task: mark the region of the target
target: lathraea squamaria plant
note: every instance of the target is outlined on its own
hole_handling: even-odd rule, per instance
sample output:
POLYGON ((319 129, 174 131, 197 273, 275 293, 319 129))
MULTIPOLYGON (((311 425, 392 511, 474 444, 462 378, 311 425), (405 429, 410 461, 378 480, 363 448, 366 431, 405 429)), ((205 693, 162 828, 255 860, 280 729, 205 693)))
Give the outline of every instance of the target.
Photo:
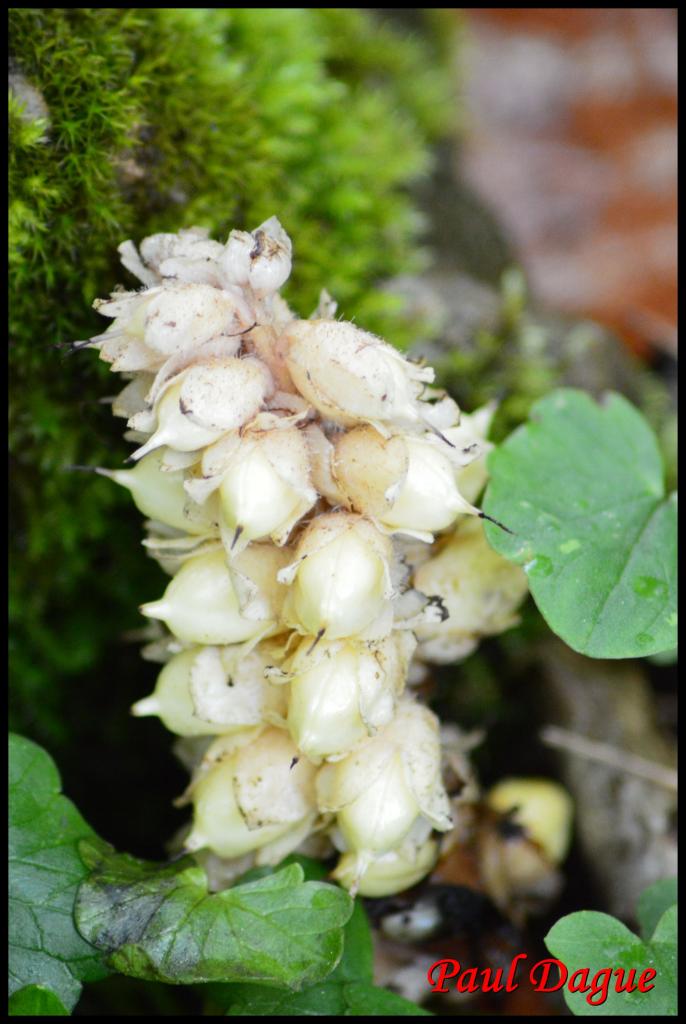
POLYGON ((274 864, 294 850, 341 855, 332 876, 355 893, 383 896, 411 886, 431 870, 439 854, 439 834, 453 831, 461 802, 448 796, 439 720, 406 685, 427 661, 464 657, 480 639, 510 626, 527 589, 522 570, 504 561, 486 545, 476 501, 485 481, 486 436, 492 408, 463 416, 452 398, 433 387, 434 373, 357 326, 335 319, 336 304, 325 291, 310 319, 298 319, 279 294, 291 271, 292 243, 275 216, 251 232, 234 230, 223 245, 198 227, 120 245, 122 264, 143 283, 139 290, 119 290, 94 305, 111 323, 103 333, 77 345, 91 347, 127 381, 112 410, 127 422, 132 468, 100 471, 127 488, 148 522, 145 546, 171 578, 163 596, 140 609, 158 628, 144 655, 164 663, 152 695, 134 704, 134 715, 157 715, 178 740, 192 779, 180 802, 192 805, 192 821, 180 839, 224 884, 251 864, 274 864))

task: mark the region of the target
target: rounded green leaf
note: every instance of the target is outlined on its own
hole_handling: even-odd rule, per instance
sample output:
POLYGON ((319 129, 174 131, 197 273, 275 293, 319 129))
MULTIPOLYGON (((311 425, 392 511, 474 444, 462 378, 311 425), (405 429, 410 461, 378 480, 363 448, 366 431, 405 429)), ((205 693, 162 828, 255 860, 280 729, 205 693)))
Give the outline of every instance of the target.
POLYGON ((656 882, 644 891, 639 898, 637 908, 637 916, 643 937, 647 939, 651 937, 664 913, 677 902, 677 880, 674 876, 656 882))
MULTIPOLYGON (((98 951, 86 942, 76 930, 73 914, 77 888, 87 873, 77 851, 78 841, 95 836, 72 803, 62 795, 59 773, 51 757, 38 745, 21 736, 9 735, 9 994, 18 993, 19 1006, 26 1006, 28 1000, 48 997, 32 991, 40 986, 43 993, 53 993, 69 1011, 75 1006, 81 991, 81 982, 101 978, 108 974, 98 951)), ((33 1015, 24 1009, 16 1014, 33 1015)))
POLYGON ((92 871, 78 891, 75 914, 80 933, 107 956, 107 962, 118 971, 129 976, 175 984, 256 981, 295 989, 320 981, 336 967, 343 953, 343 929, 353 910, 353 901, 343 889, 321 882, 304 880, 304 869, 295 862, 271 874, 210 894, 205 872, 189 856, 170 864, 149 863, 115 851, 100 839, 80 843, 80 854, 92 871))
POLYGON ((550 627, 575 651, 597 658, 624 658, 649 655, 674 648, 677 640, 676 581, 676 494, 665 496, 662 462, 656 438, 640 413, 623 397, 609 392, 599 404, 582 391, 560 388, 532 407, 531 420, 513 433, 489 458, 490 480, 483 511, 508 527, 510 534, 487 522, 486 535, 494 550, 525 568, 533 598, 550 627))
POLYGON ((607 914, 591 911, 573 913, 562 918, 549 931, 544 940, 549 951, 566 966, 568 974, 564 994, 565 1001, 574 1015, 623 1016, 676 1015, 676 931, 675 924, 676 908, 672 907, 665 915, 650 942, 643 942, 620 921, 607 914), (600 972, 615 971, 622 968, 627 981, 631 970, 635 971, 634 991, 615 991, 616 978, 613 974, 607 979, 600 972), (636 984, 647 969, 653 969, 656 973, 649 991, 641 992, 636 984), (588 971, 586 979, 579 977, 579 982, 587 991, 569 991, 574 973, 588 971), (606 992, 602 987, 607 981, 606 992))
POLYGON ((51 990, 39 985, 29 985, 17 991, 10 997, 8 1007, 10 1016, 69 1016, 69 1012, 60 1000, 51 990))

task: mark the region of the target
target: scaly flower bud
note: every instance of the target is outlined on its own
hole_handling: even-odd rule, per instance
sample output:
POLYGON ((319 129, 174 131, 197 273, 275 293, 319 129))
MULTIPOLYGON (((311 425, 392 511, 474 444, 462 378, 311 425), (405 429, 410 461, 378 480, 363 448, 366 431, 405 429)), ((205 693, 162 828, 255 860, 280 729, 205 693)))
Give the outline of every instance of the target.
MULTIPOLYGON (((432 440, 400 434, 384 437, 372 427, 364 426, 353 429, 336 440, 332 464, 332 474, 352 509, 375 518, 383 526, 391 531, 408 534, 430 542, 433 532, 445 529, 451 525, 460 513, 478 514, 478 510, 464 500, 457 488, 454 468, 449 457, 432 440)), ((480 450, 475 443, 466 457, 467 461, 476 457, 480 450)), ((451 451, 444 443, 442 449, 451 451)))
POLYGON ((193 828, 185 843, 187 849, 194 850, 206 847, 223 857, 237 857, 280 840, 275 851, 263 851, 262 863, 271 863, 270 853, 281 859, 287 845, 297 846, 312 828, 317 814, 314 789, 315 767, 300 755, 287 734, 280 730, 272 728, 265 731, 250 743, 221 759, 202 775, 191 790, 194 809, 193 828))
POLYGON ((156 407, 157 428, 148 441, 133 454, 132 458, 138 458, 163 445, 184 452, 194 451, 213 443, 224 434, 241 427, 255 417, 265 399, 273 391, 273 383, 266 367, 255 358, 230 358, 214 358, 192 365, 174 378, 158 397, 156 407))
POLYGON ((284 609, 284 620, 300 631, 333 640, 358 634, 372 626, 384 614, 392 614, 390 603, 392 592, 390 578, 391 544, 370 522, 359 516, 345 513, 332 513, 317 517, 302 534, 292 564, 279 573, 279 581, 290 585, 284 609))
POLYGON ((100 358, 111 363, 114 370, 158 370, 170 356, 196 348, 215 337, 237 335, 252 325, 249 308, 232 294, 204 284, 165 283, 146 292, 116 294, 109 300, 96 300, 95 308, 103 315, 114 317, 114 322, 106 332, 91 339, 91 346, 100 349, 100 358))
POLYGON ((441 752, 438 720, 429 710, 408 698, 400 702, 394 720, 373 737, 363 742, 345 760, 323 766, 317 777, 317 798, 321 811, 337 813, 337 826, 349 849, 363 858, 391 851, 401 844, 417 821, 423 818, 436 829, 446 832, 452 825, 449 801, 441 780, 441 752))
POLYGON ((122 264, 146 285, 151 286, 159 283, 167 276, 183 281, 197 281, 215 285, 219 283, 216 276, 215 261, 222 253, 224 248, 219 242, 209 240, 207 229, 194 227, 180 230, 178 234, 160 233, 147 237, 140 243, 140 256, 132 240, 127 240, 118 246, 122 264))
POLYGON ((271 645, 261 646, 247 653, 240 647, 207 647, 183 652, 171 659, 160 674, 153 694, 135 704, 132 709, 134 716, 158 715, 169 730, 183 736, 193 736, 229 733, 262 723, 267 716, 286 714, 286 697, 283 688, 270 683, 264 676, 267 663, 274 660, 271 645))
POLYGON ((179 640, 189 644, 228 645, 264 636, 276 627, 283 598, 283 588, 276 580, 277 569, 282 566, 286 556, 280 550, 267 545, 253 545, 237 557, 230 569, 227 564, 224 551, 218 550, 193 555, 187 559, 169 584, 161 600, 143 605, 140 610, 145 616, 162 620, 179 640))
POLYGON ((431 382, 435 376, 433 370, 414 365, 380 339, 348 323, 323 319, 307 321, 294 321, 286 327, 285 334, 288 345, 287 364, 292 378, 301 394, 327 419, 345 426, 353 426, 359 423, 411 425, 421 424, 423 417, 418 399, 424 382, 431 382))
POLYGON ((521 568, 510 563, 495 552, 487 542, 481 521, 469 520, 460 524, 459 529, 447 539, 437 554, 419 567, 414 575, 414 586, 425 595, 440 597, 449 614, 446 620, 417 628, 420 656, 428 661, 443 664, 466 657, 477 645, 480 637, 499 634, 517 623, 516 611, 528 591, 526 575, 521 568))
POLYGON ((289 662, 287 676, 290 680, 287 724, 291 735, 298 748, 313 761, 345 755, 360 741, 391 721, 397 699, 404 687, 408 664, 414 645, 414 638, 406 634, 394 634, 378 642, 365 644, 351 641, 323 641, 312 650, 311 638, 305 639, 289 662))

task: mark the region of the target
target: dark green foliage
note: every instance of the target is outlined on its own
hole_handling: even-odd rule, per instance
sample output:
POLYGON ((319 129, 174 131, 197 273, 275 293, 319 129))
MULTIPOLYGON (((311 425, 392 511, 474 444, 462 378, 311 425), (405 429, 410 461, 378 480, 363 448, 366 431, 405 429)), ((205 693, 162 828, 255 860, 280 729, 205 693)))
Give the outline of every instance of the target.
MULTIPOLYGON (((229 1016, 398 1016, 431 1014, 393 992, 375 986, 373 982, 373 942, 371 930, 362 902, 358 899, 343 931, 344 943, 342 956, 334 971, 318 984, 304 987, 298 992, 285 992, 256 983, 218 984, 206 986, 209 999, 206 1015, 218 1015, 225 1010, 229 1016)), ((300 865, 308 881, 323 881, 327 875, 326 868, 319 862, 295 855, 286 859, 282 866, 295 863, 300 865)), ((269 876, 275 869, 261 868, 247 873, 243 880, 269 876)))
POLYGON ((81 712, 81 691, 120 686, 121 633, 140 626, 136 604, 159 595, 164 577, 140 550, 141 520, 125 494, 100 477, 67 471, 72 464, 119 466, 129 451, 102 398, 118 389, 92 351, 66 357, 60 344, 95 333, 101 322, 89 306, 118 282, 132 285, 116 260, 116 244, 126 238, 203 223, 220 239, 234 226, 251 227, 276 212, 295 241, 295 270, 287 296, 300 313, 308 316, 323 285, 338 299, 343 314, 403 345, 412 331, 398 299, 373 288, 375 282, 421 262, 416 242, 420 221, 404 189, 428 168, 428 143, 442 128, 452 106, 444 79, 425 45, 376 22, 368 11, 289 9, 13 9, 10 14, 11 451, 12 514, 15 539, 12 560, 12 604, 15 726, 65 746, 81 712))
POLYGON ((74 912, 79 932, 104 954, 107 964, 118 972, 138 978, 174 984, 254 981, 295 990, 322 981, 337 965, 343 953, 343 928, 353 912, 353 901, 344 890, 324 882, 304 880, 303 868, 294 862, 280 870, 215 893, 209 892, 206 872, 189 857, 166 864, 155 864, 116 852, 107 843, 97 838, 79 844, 80 855, 92 871, 78 891, 74 912))
POLYGON ((61 1002, 65 1013, 72 1009, 79 997, 83 981, 93 981, 105 977, 108 972, 97 949, 87 943, 75 928, 73 911, 77 888, 88 874, 77 852, 78 842, 86 837, 95 838, 94 833, 71 802, 60 793, 60 779, 56 766, 45 750, 23 737, 9 734, 9 996, 16 998, 12 1010, 16 1015, 65 1014, 58 1009, 61 1002))

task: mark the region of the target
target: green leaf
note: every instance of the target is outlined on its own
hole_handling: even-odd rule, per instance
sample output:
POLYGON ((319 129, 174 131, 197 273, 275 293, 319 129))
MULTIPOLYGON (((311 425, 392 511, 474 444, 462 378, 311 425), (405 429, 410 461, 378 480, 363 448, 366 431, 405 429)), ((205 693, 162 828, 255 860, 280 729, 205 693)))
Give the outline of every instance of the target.
POLYGON ((78 892, 75 917, 83 935, 106 954, 110 965, 122 973, 138 978, 181 984, 254 980, 295 989, 320 981, 338 964, 343 950, 343 928, 352 911, 352 900, 342 889, 319 882, 305 882, 303 868, 294 863, 270 875, 212 894, 208 892, 206 874, 190 857, 168 865, 154 864, 115 852, 106 843, 93 841, 81 844, 81 854, 93 870, 78 892))
POLYGON ((491 546, 506 558, 524 566, 535 602, 549 625, 572 649, 596 658, 623 658, 651 655, 676 646, 676 493, 665 497, 662 462, 656 438, 640 413, 623 397, 610 392, 599 405, 582 391, 560 388, 533 406, 530 421, 515 431, 489 458, 490 483, 484 500, 484 511, 507 526, 512 535, 487 522, 486 533, 491 546))
POLYGON ((255 984, 242 984, 216 987, 213 992, 218 1004, 229 1007, 227 1016, 285 1016, 314 1015, 339 1016, 388 1015, 432 1015, 406 999, 373 985, 373 947, 372 936, 364 909, 360 902, 356 900, 353 913, 345 927, 343 957, 335 970, 323 984, 312 986, 297 993, 277 992, 255 984))
MULTIPOLYGON (((54 762, 42 748, 24 737, 9 734, 9 994, 25 993, 17 998, 21 1007, 42 990, 54 994, 69 1012, 80 996, 82 981, 98 980, 107 974, 100 955, 76 930, 73 911, 76 889, 87 873, 76 848, 79 841, 95 835, 70 801, 60 794, 60 778, 54 762)), ((29 1016, 28 1010, 14 1011, 29 1016)))
POLYGON ((372 1016, 415 1016, 432 1014, 398 995, 375 986, 370 982, 352 982, 328 981, 296 994, 274 992, 257 985, 237 985, 228 1015, 233 1016, 372 1016))
MULTIPOLYGON (((588 998, 600 998, 591 991, 573 993, 564 988, 564 1000, 575 1015, 676 1015, 676 907, 672 907, 662 917, 650 942, 643 942, 618 920, 606 914, 586 911, 571 914, 558 921, 544 939, 548 950, 568 968, 567 986, 574 972, 587 968, 589 986, 599 971, 623 969, 626 975, 634 968, 637 982, 644 970, 651 968, 657 971, 653 989, 643 993, 639 991, 617 993, 614 989, 615 977, 610 977, 606 1001, 598 1005, 589 1004, 588 998)), ((598 980, 599 987, 603 980, 602 975, 598 980)))
POLYGON ((25 1016, 57 1016, 70 1015, 68 1010, 54 993, 45 987, 37 985, 29 985, 17 991, 10 997, 8 1007, 10 1016, 20 1015, 25 1016))
POLYGON ((667 878, 654 883, 641 894, 637 907, 637 917, 641 928, 641 932, 644 938, 650 938, 664 913, 677 902, 677 878, 667 878))

